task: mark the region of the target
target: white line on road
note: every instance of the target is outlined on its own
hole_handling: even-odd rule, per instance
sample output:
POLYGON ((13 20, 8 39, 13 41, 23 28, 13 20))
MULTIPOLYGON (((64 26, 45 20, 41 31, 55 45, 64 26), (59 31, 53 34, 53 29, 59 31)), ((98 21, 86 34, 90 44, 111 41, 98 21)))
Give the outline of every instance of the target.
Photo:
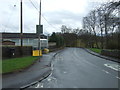
POLYGON ((51 81, 51 78, 46 79, 49 81, 51 81))
POLYGON ((120 71, 120 66, 116 64, 104 64, 104 66, 105 66, 112 69, 116 71, 120 71))
POLYGON ((68 73, 64 71, 63 73, 66 74, 64 73, 68 73))
POLYGON ((104 72, 108 74, 111 74, 107 71, 105 70, 101 70, 104 72))
MULTIPOLYGON (((104 72, 108 74, 110 74, 108 71, 104 70, 101 70, 104 72)), ((117 79, 120 79, 120 77, 116 76, 117 79)), ((114 76, 115 75, 113 75, 113 76, 114 76)), ((111 75, 112 75, 112 74, 111 74, 111 75)))
POLYGON ((41 83, 40 87, 43 88, 43 83, 41 83))
POLYGON ((117 79, 120 79, 120 77, 116 76, 117 79))

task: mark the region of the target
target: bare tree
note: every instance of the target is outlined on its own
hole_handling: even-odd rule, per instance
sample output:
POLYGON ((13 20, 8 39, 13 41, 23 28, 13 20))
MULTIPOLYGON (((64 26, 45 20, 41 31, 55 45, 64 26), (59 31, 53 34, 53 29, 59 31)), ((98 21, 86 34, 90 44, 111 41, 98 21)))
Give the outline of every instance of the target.
POLYGON ((113 34, 116 30, 120 30, 116 28, 120 26, 119 23, 120 25, 119 21, 120 23, 120 17, 115 16, 119 13, 115 11, 119 11, 120 5, 120 1, 116 2, 112 2, 106 3, 102 5, 100 5, 102 6, 96 9, 97 10, 92 10, 87 16, 83 18, 83 29, 89 32, 90 34, 89 40, 91 41, 94 40, 97 47, 98 49, 99 45, 98 47, 98 42, 101 41, 101 48, 104 49, 102 48, 107 48, 109 43, 110 38, 108 37, 112 37, 109 35, 112 35, 113 38, 113 34), (97 35, 100 33, 101 40, 96 39, 100 37, 97 35), (94 35, 94 38, 92 38, 92 35, 94 35))
POLYGON ((71 33, 72 32, 72 28, 70 27, 68 27, 64 25, 62 25, 61 30, 62 33, 71 33))
POLYGON ((120 4, 120 2, 109 2, 111 3, 107 3, 101 6, 102 11, 102 15, 103 21, 105 23, 103 23, 105 35, 106 38, 105 39, 106 45, 105 43, 106 49, 108 47, 109 37, 108 36, 110 31, 112 30, 113 31, 114 30, 116 25, 115 21, 116 19, 115 20, 116 16, 114 17, 112 14, 113 10, 114 12, 115 10, 120 4))

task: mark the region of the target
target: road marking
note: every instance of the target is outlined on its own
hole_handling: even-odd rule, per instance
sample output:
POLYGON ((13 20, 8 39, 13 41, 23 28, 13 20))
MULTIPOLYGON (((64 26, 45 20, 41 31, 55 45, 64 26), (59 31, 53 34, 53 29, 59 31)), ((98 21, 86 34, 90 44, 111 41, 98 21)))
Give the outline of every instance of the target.
MULTIPOLYGON (((111 74, 107 71, 105 70, 101 70, 104 72, 108 74, 113 75, 111 74)), ((120 77, 116 76, 117 79, 120 79, 120 77)), ((115 77, 114 74, 113 76, 115 77)))
POLYGON ((120 66, 116 64, 104 64, 104 66, 105 66, 112 69, 116 71, 120 71, 120 66))
POLYGON ((51 78, 48 78, 48 81, 51 81, 51 78))
POLYGON ((66 73, 68 72, 64 72, 62 73, 66 73))
POLYGON ((35 88, 39 88, 40 85, 39 82, 35 88))
POLYGON ((116 76, 117 79, 120 79, 120 77, 116 76))
POLYGON ((101 70, 104 72, 108 74, 109 74, 109 72, 105 70, 101 70))
POLYGON ((42 82, 40 87, 43 88, 43 84, 42 82))

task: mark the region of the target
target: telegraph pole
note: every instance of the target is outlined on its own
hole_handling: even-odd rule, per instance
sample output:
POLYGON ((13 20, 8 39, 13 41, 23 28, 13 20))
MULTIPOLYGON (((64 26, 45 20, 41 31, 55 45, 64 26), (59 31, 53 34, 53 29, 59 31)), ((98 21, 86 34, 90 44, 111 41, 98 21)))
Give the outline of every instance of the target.
POLYGON ((40 5, 39 16, 39 25, 41 25, 41 0, 40 1, 40 5))
POLYGON ((23 25, 22 21, 23 23, 22 18, 23 18, 22 15, 22 0, 20 2, 20 31, 21 31, 20 35, 21 43, 21 48, 23 45, 23 25))
MULTIPOLYGON (((39 56, 40 56, 41 44, 40 37, 40 33, 42 32, 38 33, 38 44, 39 56)), ((40 6, 39 10, 40 8, 39 13, 39 26, 41 26, 41 0, 40 1, 40 6)))

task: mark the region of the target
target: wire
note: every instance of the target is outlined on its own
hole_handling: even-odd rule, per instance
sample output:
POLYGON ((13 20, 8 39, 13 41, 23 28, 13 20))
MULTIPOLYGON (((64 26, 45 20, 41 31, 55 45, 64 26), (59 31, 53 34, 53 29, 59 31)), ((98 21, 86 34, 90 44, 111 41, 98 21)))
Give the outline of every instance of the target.
MULTIPOLYGON (((57 29, 59 29, 53 26, 53 25, 49 23, 47 19, 45 18, 43 14, 42 15, 42 16, 47 23, 53 28, 56 30, 57 29)), ((34 3, 30 0, 29 0, 30 2, 37 11, 39 12, 38 8, 36 7, 34 3)))
POLYGON ((51 26, 55 29, 59 29, 53 26, 53 25, 49 23, 47 19, 45 18, 43 14, 42 15, 42 16, 50 26, 51 26))
POLYGON ((29 0, 30 2, 37 11, 39 11, 32 1, 30 0, 29 0))

